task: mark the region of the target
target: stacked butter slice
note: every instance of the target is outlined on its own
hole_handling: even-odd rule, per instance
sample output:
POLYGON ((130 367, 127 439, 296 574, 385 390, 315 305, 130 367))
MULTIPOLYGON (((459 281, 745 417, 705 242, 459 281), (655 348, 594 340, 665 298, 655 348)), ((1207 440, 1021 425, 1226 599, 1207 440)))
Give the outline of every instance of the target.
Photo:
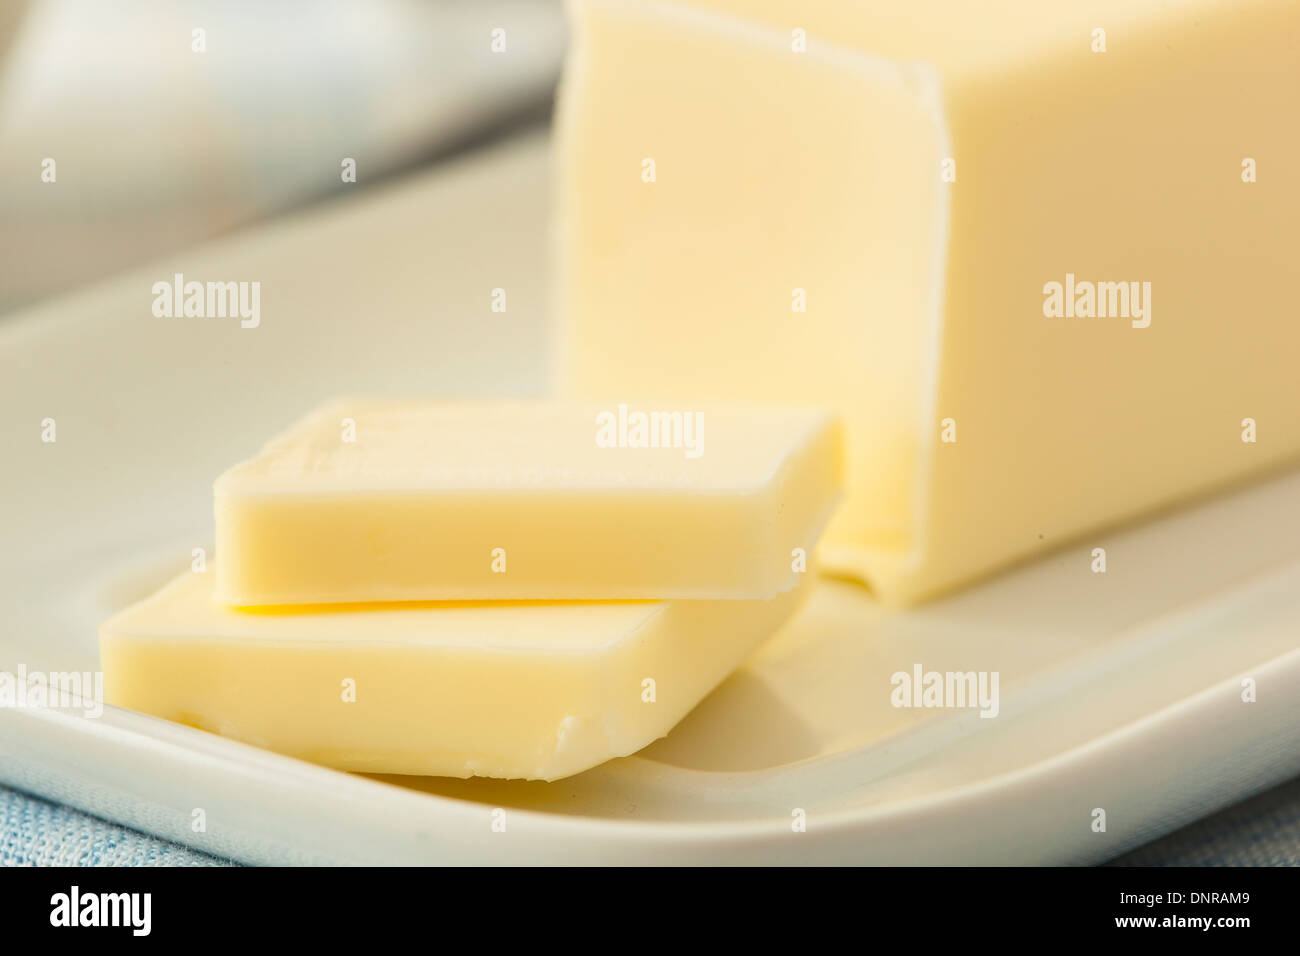
POLYGON ((322 408, 219 478, 215 486, 217 559, 214 574, 188 573, 101 626, 100 640, 107 701, 337 768, 370 772, 558 779, 639 749, 666 733, 798 607, 807 559, 839 496, 841 452, 839 424, 824 411, 786 406, 635 407, 563 402, 448 403, 348 398, 322 408))

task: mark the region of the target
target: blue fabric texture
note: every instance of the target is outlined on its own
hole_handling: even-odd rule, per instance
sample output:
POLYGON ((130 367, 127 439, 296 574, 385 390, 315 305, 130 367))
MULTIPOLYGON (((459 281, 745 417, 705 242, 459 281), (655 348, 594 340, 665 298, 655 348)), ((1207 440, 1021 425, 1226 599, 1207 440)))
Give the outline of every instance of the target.
POLYGON ((0 786, 0 866, 212 866, 233 865, 226 861, 101 820, 65 806, 55 804, 0 786))
MULTIPOLYGON (((232 865, 228 862, 0 786, 0 866, 213 866, 232 865)), ((1114 860, 1113 865, 1138 866, 1300 866, 1300 778, 1186 827, 1114 860)))
POLYGON ((1115 859, 1111 865, 1130 866, 1300 866, 1300 777, 1194 823, 1115 859))

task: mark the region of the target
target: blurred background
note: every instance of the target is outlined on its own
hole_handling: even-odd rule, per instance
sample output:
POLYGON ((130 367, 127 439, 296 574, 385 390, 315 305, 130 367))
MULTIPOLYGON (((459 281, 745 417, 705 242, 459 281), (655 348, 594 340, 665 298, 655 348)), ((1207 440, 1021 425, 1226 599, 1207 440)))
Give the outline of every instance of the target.
POLYGON ((158 256, 288 211, 377 184, 547 120, 566 40, 560 0, 221 0, 0 0, 0 316, 158 256), (356 160, 356 184, 342 181, 342 159, 356 160), (50 158, 57 188, 48 182, 50 158))

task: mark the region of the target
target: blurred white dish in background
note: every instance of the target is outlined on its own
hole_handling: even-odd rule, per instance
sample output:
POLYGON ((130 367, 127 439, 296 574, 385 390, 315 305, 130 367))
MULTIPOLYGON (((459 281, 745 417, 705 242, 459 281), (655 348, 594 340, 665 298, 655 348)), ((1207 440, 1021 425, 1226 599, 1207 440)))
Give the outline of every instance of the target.
POLYGON ((0 312, 328 193, 365 185, 504 122, 547 109, 561 60, 566 34, 559 2, 508 0, 467 4, 410 0, 289 0, 271 5, 244 0, 206 5, 134 0, 106 4, 85 0, 40 0, 30 6, 16 35, 21 7, 7 0, 0 17, 0 219, 0 312), (356 159, 357 185, 343 184, 341 162, 356 159), (45 159, 54 159, 55 182, 42 181, 45 159))
POLYGON ((0 7, 0 73, 2 73, 4 62, 3 58, 14 35, 17 31, 22 21, 26 6, 25 0, 8 0, 4 6, 0 7))

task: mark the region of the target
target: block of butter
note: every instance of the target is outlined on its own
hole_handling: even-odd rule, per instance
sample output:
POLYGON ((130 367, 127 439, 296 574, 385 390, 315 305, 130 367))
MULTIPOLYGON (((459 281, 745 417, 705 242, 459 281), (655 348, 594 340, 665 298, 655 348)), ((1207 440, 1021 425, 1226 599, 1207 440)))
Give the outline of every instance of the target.
POLYGON ((838 497, 841 465, 839 427, 830 412, 791 406, 656 407, 535 401, 445 403, 388 399, 343 399, 318 410, 215 483, 217 565, 215 598, 231 605, 413 600, 600 599, 750 599, 770 597, 793 587, 838 497))
POLYGON ((235 609, 213 602, 208 575, 186 573, 149 598, 119 613, 99 629, 106 702, 196 727, 267 749, 345 770, 452 776, 484 776, 554 780, 635 751, 665 734, 793 612, 807 588, 799 587, 766 601, 419 603, 235 609))
POLYGON ((570 0, 573 40, 558 111, 559 385, 573 395, 680 393, 725 399, 794 398, 841 409, 847 424, 848 498, 829 529, 822 560, 897 604, 923 599, 1096 530, 1278 466, 1300 455, 1300 326, 1294 320, 1300 190, 1300 4, 1292 0, 1085 0, 874 0, 870 3, 760 0, 570 0))

